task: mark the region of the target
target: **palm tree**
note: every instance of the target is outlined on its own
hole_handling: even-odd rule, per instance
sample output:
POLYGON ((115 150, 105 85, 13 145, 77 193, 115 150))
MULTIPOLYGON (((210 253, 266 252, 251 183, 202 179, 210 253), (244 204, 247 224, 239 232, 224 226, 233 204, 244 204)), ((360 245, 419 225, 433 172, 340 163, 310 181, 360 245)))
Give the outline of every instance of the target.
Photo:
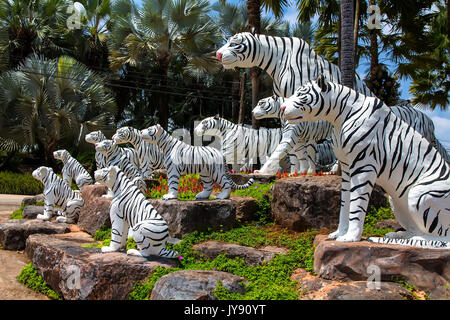
MULTIPOLYGON (((130 2, 128 15, 122 10, 123 18, 118 18, 112 29, 111 36, 110 59, 112 68, 118 70, 131 66, 143 71, 147 71, 150 65, 154 65, 159 78, 157 85, 161 91, 167 90, 167 81, 169 73, 169 67, 174 60, 182 60, 186 61, 185 71, 194 74, 201 72, 209 72, 218 68, 217 60, 213 57, 215 45, 218 41, 217 28, 207 14, 209 10, 209 3, 205 0, 143 0, 142 9, 130 2)), ((161 92, 158 96, 159 114, 159 122, 166 130, 168 126, 168 95, 161 92)))
POLYGON ((341 34, 341 55, 340 60, 341 62, 340 67, 342 74, 342 84, 348 87, 353 88, 353 84, 355 73, 354 50, 354 0, 340 0, 341 34))
POLYGON ((41 152, 47 163, 53 163, 52 152, 59 146, 64 146, 71 150, 76 150, 87 130, 104 129, 111 125, 114 118, 116 108, 114 100, 102 84, 102 78, 71 57, 65 56, 50 60, 37 55, 31 55, 17 69, 7 72, 0 77, 0 141, 4 142, 0 147, 4 149, 21 148, 26 147, 30 150, 37 149, 41 152))
POLYGON ((23 61, 29 54, 34 53, 45 54, 50 57, 59 55, 65 52, 64 48, 61 45, 61 34, 66 27, 67 16, 67 9, 71 2, 67 0, 0 0, 0 32, 8 35, 9 41, 7 45, 10 67, 15 67, 23 61))

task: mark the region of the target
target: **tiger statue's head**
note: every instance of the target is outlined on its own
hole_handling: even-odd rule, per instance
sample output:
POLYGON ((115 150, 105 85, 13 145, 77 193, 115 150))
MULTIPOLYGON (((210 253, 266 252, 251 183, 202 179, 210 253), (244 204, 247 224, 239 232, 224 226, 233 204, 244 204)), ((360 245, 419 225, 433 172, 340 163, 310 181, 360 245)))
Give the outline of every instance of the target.
POLYGON ((120 168, 116 166, 110 166, 105 168, 99 169, 94 172, 94 177, 96 182, 106 186, 110 189, 114 184, 115 183, 120 171, 120 168))
POLYGON ((41 181, 50 174, 53 173, 53 169, 49 167, 41 166, 33 171, 32 174, 33 178, 37 179, 37 180, 41 181))
POLYGON ((229 38, 226 44, 219 49, 216 53, 216 57, 221 63, 225 69, 232 69, 237 67, 244 68, 251 67, 251 61, 252 57, 251 53, 257 49, 253 47, 260 41, 252 33, 248 32, 242 32, 244 33, 239 33, 229 38))
POLYGON ((54 152, 53 153, 53 157, 58 160, 60 160, 64 163, 68 160, 69 156, 70 155, 68 151, 64 149, 60 149, 62 150, 58 150, 54 152))
POLYGON ((117 147, 114 142, 113 140, 105 139, 107 140, 103 140, 95 144, 95 149, 96 151, 105 155, 107 155, 113 148, 117 147))
POLYGON ((331 84, 327 82, 323 76, 321 74, 316 80, 298 88, 291 97, 287 98, 281 106, 282 114, 289 123, 297 123, 307 121, 314 121, 323 119, 322 113, 326 110, 325 105, 326 99, 324 98, 330 90, 331 84))
POLYGON ((157 142, 164 131, 164 129, 158 124, 155 125, 141 131, 140 134, 142 139, 147 142, 155 144, 157 142))
POLYGON ((94 131, 87 134, 86 133, 85 140, 87 142, 93 144, 100 142, 105 139, 105 137, 103 133, 99 130, 98 131, 94 131))
POLYGON ((130 142, 131 138, 132 131, 135 130, 131 127, 122 127, 121 129, 120 127, 112 137, 112 140, 117 144, 121 144, 125 143, 130 142))
POLYGON ((252 111, 253 114, 256 119, 260 119, 269 118, 280 117, 281 113, 281 106, 284 101, 284 98, 279 97, 275 95, 259 100, 257 104, 253 110, 252 111))
POLYGON ((197 136, 210 135, 214 136, 219 135, 220 135, 220 129, 219 131, 221 118, 217 115, 215 116, 206 118, 203 120, 195 127, 194 131, 197 136))

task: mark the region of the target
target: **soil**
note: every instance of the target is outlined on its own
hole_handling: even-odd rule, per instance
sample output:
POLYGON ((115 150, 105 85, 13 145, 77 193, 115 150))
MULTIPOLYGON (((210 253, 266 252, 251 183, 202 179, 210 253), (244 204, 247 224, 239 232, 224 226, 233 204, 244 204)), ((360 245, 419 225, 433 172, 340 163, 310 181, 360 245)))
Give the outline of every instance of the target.
MULTIPOLYGON (((17 282, 16 278, 21 271, 30 261, 22 251, 15 252, 15 251, 0 250, 0 300, 49 300, 49 298, 44 295, 36 293, 17 282)), ((6 195, 0 194, 0 224, 8 219, 10 214, 15 210, 19 208, 23 198, 28 196, 12 195, 6 195)))

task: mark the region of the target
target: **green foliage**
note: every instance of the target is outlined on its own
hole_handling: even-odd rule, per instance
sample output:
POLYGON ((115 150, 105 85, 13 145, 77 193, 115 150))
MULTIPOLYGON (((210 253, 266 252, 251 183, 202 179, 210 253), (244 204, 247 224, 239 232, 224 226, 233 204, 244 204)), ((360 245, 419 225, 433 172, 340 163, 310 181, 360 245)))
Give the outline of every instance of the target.
POLYGON ((9 219, 15 220, 16 219, 23 219, 22 213, 24 208, 26 207, 22 205, 20 208, 12 212, 12 213, 9 217, 9 219))
POLYGON ((366 217, 364 227, 363 236, 368 237, 382 237, 386 234, 395 231, 389 228, 381 229, 375 228, 375 224, 381 220, 390 219, 394 219, 395 217, 390 207, 386 208, 382 207, 378 209, 372 206, 368 210, 366 217))
POLYGON ((23 284, 27 287, 38 293, 43 294, 52 299, 62 300, 62 297, 56 292, 48 286, 48 285, 38 273, 34 267, 31 262, 26 266, 25 266, 17 277, 17 281, 23 284))
POLYGON ((237 190, 232 193, 232 195, 244 196, 256 198, 257 202, 258 208, 256 215, 259 221, 264 224, 271 220, 271 188, 274 183, 267 184, 255 184, 248 188, 243 190, 237 190))
POLYGON ((313 271, 313 256, 314 252, 313 239, 317 232, 307 232, 300 234, 289 233, 285 230, 279 230, 272 226, 242 226, 225 232, 221 231, 211 232, 194 232, 185 236, 181 242, 171 247, 183 257, 178 262, 178 268, 158 269, 145 281, 137 283, 129 297, 133 299, 147 299, 154 285, 159 278, 169 273, 180 270, 214 270, 228 272, 245 278, 246 293, 243 295, 235 293, 231 293, 219 283, 214 293, 218 299, 249 300, 281 300, 298 299, 298 292, 295 281, 292 281, 290 277, 293 271, 298 268, 304 268, 309 271, 313 271), (225 241, 243 245, 248 245, 256 247, 271 245, 285 246, 289 252, 285 255, 278 255, 268 263, 258 266, 247 266, 241 258, 232 259, 222 254, 212 260, 208 260, 193 250, 193 245, 207 240, 225 241))
POLYGON ((2 171, 0 174, 0 194, 11 194, 32 195, 36 195, 42 193, 44 188, 41 182, 33 178, 31 174, 24 174, 14 173, 6 171, 2 171))

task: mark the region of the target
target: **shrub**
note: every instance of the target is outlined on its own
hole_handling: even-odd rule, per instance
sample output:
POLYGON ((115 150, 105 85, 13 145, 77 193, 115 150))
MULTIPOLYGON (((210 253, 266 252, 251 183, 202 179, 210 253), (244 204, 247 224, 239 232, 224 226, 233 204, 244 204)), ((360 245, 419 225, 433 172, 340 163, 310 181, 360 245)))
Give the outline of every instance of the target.
POLYGON ((7 194, 35 195, 42 193, 44 188, 43 184, 39 181, 33 178, 31 174, 21 174, 4 171, 0 173, 0 193, 7 194))
POLYGON ((31 262, 26 266, 25 266, 17 277, 17 281, 23 284, 27 287, 38 293, 44 294, 45 295, 52 299, 62 300, 61 296, 47 285, 47 284, 39 274, 32 264, 31 262))

